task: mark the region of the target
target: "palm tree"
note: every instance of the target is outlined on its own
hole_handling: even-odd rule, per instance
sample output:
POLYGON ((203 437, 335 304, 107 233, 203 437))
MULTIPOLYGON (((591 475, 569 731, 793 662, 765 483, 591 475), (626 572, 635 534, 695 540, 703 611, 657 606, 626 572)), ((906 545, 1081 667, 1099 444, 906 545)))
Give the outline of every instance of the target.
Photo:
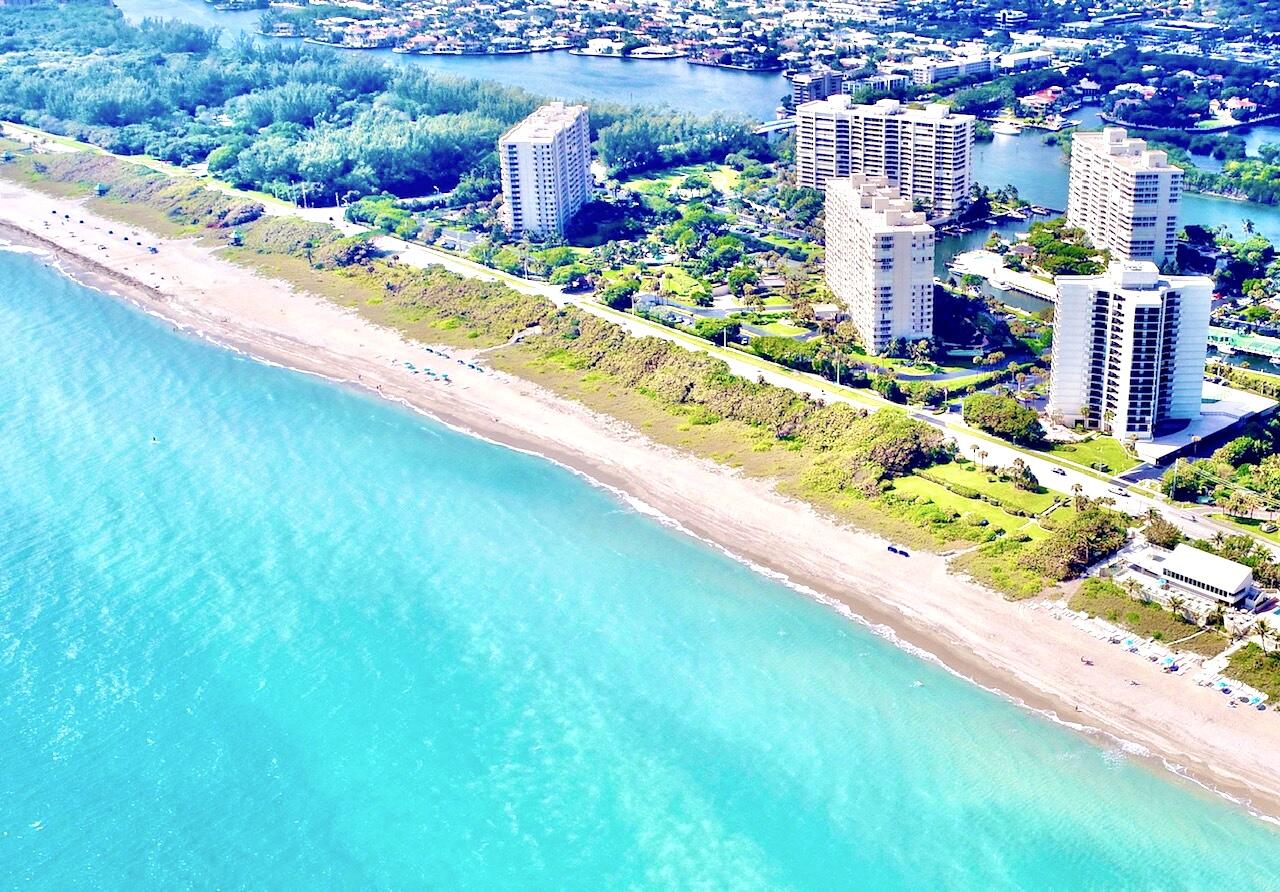
POLYGON ((1168 600, 1168 606, 1170 611, 1176 618, 1185 619, 1184 610, 1186 606, 1186 600, 1180 596, 1176 595, 1171 595, 1168 600))
POLYGON ((1258 635, 1263 651, 1267 651, 1266 643, 1268 639, 1274 637, 1274 633, 1272 629, 1265 619, 1259 619, 1254 625, 1254 630, 1258 635))
POLYGON ((1078 511, 1082 507, 1083 493, 1083 487, 1079 482, 1072 484, 1071 491, 1074 499, 1075 507, 1078 511))
POLYGON ((1142 586, 1136 579, 1129 577, 1122 583, 1122 587, 1131 599, 1138 600, 1138 593, 1142 586))
POLYGON ((1209 617, 1210 624, 1224 626, 1225 628, 1225 617, 1226 611, 1225 606, 1221 603, 1217 603, 1209 617))

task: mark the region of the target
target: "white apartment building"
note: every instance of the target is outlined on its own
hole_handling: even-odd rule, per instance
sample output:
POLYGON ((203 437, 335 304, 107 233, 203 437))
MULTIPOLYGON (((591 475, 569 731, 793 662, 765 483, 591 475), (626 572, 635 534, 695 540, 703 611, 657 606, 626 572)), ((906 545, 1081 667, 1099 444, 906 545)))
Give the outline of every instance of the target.
POLYGON ((504 220, 514 235, 561 233, 571 218, 589 199, 592 185, 588 113, 586 105, 568 106, 561 102, 553 102, 536 110, 501 136, 498 145, 504 201, 504 220))
POLYGON ((1150 439, 1200 416, 1212 285, 1211 278, 1200 276, 1163 276, 1151 261, 1113 261, 1104 274, 1093 276, 1058 276, 1055 281, 1057 291, 1048 412, 1070 424, 1082 420, 1086 427, 1103 430, 1118 438, 1150 439))
POLYGON ((912 212, 912 203, 901 196, 885 177, 854 174, 849 177, 830 180, 826 186, 826 280, 833 295, 848 308, 850 321, 855 325, 865 348, 871 353, 882 353, 895 338, 919 339, 933 337, 933 286, 934 230, 922 212, 912 212))
POLYGON ((1158 265, 1174 257, 1183 174, 1181 169, 1169 163, 1165 152, 1148 149, 1145 140, 1128 137, 1124 128, 1108 127, 1100 132, 1077 132, 1073 139, 1069 179, 1067 222, 1083 230, 1095 247, 1110 249, 1113 259, 1152 261, 1158 265))
POLYGON ((946 59, 940 59, 920 56, 913 59, 911 65, 913 82, 919 85, 929 85, 953 78, 972 76, 989 76, 995 72, 998 58, 997 54, 983 54, 972 56, 959 56, 946 59))
POLYGON ((963 206, 972 185, 974 116, 953 113, 946 105, 934 104, 915 109, 893 99, 883 99, 871 105, 852 105, 849 97, 843 95, 803 104, 797 108, 796 143, 797 184, 822 190, 830 179, 846 177, 854 173, 886 177, 907 197, 927 203, 931 218, 950 217, 963 206))
POLYGON ((842 93, 845 80, 844 74, 827 69, 817 69, 811 71, 799 73, 790 76, 792 105, 797 106, 806 102, 824 99, 832 95, 842 93))

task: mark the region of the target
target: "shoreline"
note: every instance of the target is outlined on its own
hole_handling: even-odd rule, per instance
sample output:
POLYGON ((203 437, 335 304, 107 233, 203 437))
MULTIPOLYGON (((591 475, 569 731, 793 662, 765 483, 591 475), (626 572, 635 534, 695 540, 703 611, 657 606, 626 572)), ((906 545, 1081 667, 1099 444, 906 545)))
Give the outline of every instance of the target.
POLYGON ((79 204, 0 180, 0 235, 40 247, 61 271, 217 345, 400 403, 458 431, 549 459, 626 500, 630 505, 869 627, 875 633, 1016 704, 1140 758, 1143 763, 1180 775, 1262 817, 1280 814, 1280 780, 1262 768, 1280 740, 1280 723, 1265 715, 1226 709, 1220 698, 1186 680, 1134 668, 1145 664, 1024 603, 1015 604, 947 571, 942 556, 922 553, 910 558, 913 581, 901 580, 902 559, 885 553, 883 539, 836 524, 805 504, 780 495, 767 483, 653 443, 630 427, 505 373, 449 368, 455 385, 430 384, 390 364, 393 357, 420 360, 421 348, 339 306, 226 262, 193 241, 150 238, 161 253, 113 242, 108 250, 93 251, 94 229, 130 226, 99 217, 79 204), (51 208, 74 212, 84 224, 50 215, 51 208), (1080 655, 1092 657, 1097 668, 1081 670, 1080 655), (1126 678, 1142 676, 1142 687, 1131 688, 1126 678))

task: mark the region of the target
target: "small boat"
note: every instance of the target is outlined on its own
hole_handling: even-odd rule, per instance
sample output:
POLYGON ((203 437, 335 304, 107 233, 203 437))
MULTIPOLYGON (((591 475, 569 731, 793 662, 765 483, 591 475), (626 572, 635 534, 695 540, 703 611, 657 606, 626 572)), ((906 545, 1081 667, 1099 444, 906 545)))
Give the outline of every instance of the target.
POLYGON ((1001 135, 1019 135, 1021 132, 1021 127, 1014 123, 1009 121, 1000 121, 993 124, 991 129, 993 133, 1001 135))

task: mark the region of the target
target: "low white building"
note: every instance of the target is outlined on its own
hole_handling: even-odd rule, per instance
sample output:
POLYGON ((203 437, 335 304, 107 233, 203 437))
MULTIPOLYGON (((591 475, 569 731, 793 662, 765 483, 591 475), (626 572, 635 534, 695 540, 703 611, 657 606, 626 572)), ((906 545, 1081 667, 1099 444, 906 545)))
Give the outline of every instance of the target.
POLYGON ((1130 560, 1132 568, 1151 578, 1158 589, 1172 593, 1206 599, 1232 607, 1251 609, 1258 603, 1260 593, 1254 582, 1251 567, 1185 544, 1179 544, 1171 551, 1154 546, 1135 553, 1130 560))

